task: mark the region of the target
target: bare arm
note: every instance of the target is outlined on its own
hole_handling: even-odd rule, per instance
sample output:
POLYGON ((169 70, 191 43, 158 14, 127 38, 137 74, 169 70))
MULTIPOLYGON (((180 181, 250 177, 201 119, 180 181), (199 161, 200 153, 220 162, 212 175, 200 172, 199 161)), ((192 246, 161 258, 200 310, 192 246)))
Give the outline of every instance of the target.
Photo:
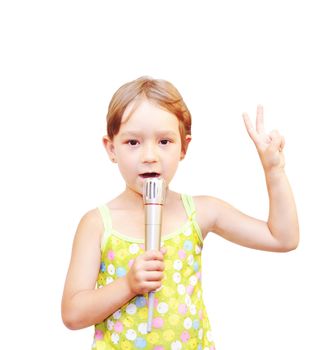
POLYGON ((299 225, 297 216, 296 207, 291 188, 284 170, 279 172, 265 172, 266 183, 269 196, 269 215, 267 223, 269 229, 274 238, 280 242, 285 251, 295 249, 299 242, 299 225))
POLYGON ((83 328, 100 322, 116 310, 134 296, 129 289, 124 277, 103 288, 99 289, 95 289, 97 277, 100 266, 100 260, 101 256, 100 245, 102 226, 96 211, 93 211, 86 214, 81 220, 76 233, 73 245, 70 265, 68 271, 62 301, 62 317, 65 324, 68 328, 75 329, 83 328))
POLYGON ((261 161, 265 174, 267 189, 269 197, 269 208, 268 227, 273 237, 279 241, 286 251, 297 247, 299 240, 299 227, 296 207, 292 191, 284 169, 285 165, 283 150, 285 143, 284 137, 280 135, 278 131, 274 130, 270 134, 266 134, 264 128, 264 122, 263 107, 259 105, 257 108, 256 125, 256 131, 254 128, 247 114, 243 115, 246 128, 248 133, 255 145, 261 161))
POLYGON ((290 185, 284 170, 285 165, 283 151, 284 143, 284 139, 276 130, 267 135, 264 130, 263 119, 263 110, 261 105, 257 107, 256 131, 253 127, 248 116, 244 113, 244 121, 249 135, 255 144, 263 166, 269 198, 269 216, 266 222, 249 216, 242 213, 227 203, 214 198, 204 197, 197 199, 199 206, 205 232, 211 231, 219 234, 225 238, 236 243, 255 249, 274 251, 288 251, 296 248, 299 240, 299 227, 295 203, 290 185), (206 221, 209 226, 204 226, 206 221))
POLYGON ((65 286, 62 299, 62 315, 63 321, 68 328, 73 329, 78 329, 87 327, 103 321, 106 318, 112 314, 138 294, 142 294, 160 287, 163 276, 163 254, 160 252, 147 252, 137 258, 126 276, 117 279, 110 284, 99 289, 95 289, 96 282, 100 266, 101 253, 100 249, 101 233, 103 229, 100 219, 96 210, 85 215, 78 226, 73 245, 71 260, 67 275, 65 286))

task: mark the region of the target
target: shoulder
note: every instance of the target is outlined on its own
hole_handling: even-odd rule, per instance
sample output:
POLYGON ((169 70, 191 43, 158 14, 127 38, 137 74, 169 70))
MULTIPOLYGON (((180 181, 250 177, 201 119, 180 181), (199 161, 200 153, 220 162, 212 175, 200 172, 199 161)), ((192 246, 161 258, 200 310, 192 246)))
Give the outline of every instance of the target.
POLYGON ((221 204, 225 202, 220 199, 212 196, 205 195, 201 195, 197 196, 192 196, 193 199, 197 207, 204 207, 218 205, 223 205, 221 204))
POLYGON ((198 223, 202 231, 203 237, 207 236, 207 233, 212 231, 212 229, 216 226, 216 222, 219 220, 219 216, 222 211, 222 209, 226 204, 225 202, 218 198, 210 196, 203 195, 199 196, 193 196, 193 199, 196 210, 196 215, 198 223))
POLYGON ((103 229, 103 224, 101 216, 98 208, 93 208, 87 212, 81 217, 80 224, 81 225, 88 227, 91 227, 95 229, 103 229))
POLYGON ((77 228, 75 239, 80 240, 80 239, 85 240, 98 240, 100 241, 104 228, 103 222, 99 211, 98 208, 94 208, 85 213, 81 218, 77 228))

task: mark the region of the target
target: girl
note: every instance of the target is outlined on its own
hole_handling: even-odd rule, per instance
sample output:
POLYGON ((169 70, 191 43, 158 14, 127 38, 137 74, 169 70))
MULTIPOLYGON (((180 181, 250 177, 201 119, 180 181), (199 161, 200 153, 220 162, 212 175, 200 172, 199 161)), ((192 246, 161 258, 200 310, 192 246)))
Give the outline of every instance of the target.
POLYGON ((159 176, 163 178, 168 186, 176 171, 179 163, 185 156, 191 137, 191 116, 185 103, 176 88, 167 81, 141 77, 120 87, 114 95, 109 106, 107 118, 107 134, 103 139, 105 148, 112 162, 116 163, 126 184, 124 191, 116 198, 84 215, 79 224, 73 244, 72 254, 62 299, 62 319, 69 329, 78 329, 95 325, 93 349, 103 350, 108 349, 214 349, 209 322, 202 298, 201 281, 201 252, 207 232, 214 232, 235 243, 251 248, 270 251, 287 252, 298 246, 299 232, 295 203, 284 169, 284 139, 276 130, 267 135, 264 130, 262 105, 257 108, 256 130, 252 125, 247 113, 243 115, 246 128, 257 149, 264 169, 270 205, 267 222, 247 216, 220 199, 207 196, 190 197, 168 190, 163 208, 162 245, 161 251, 144 251, 144 214, 142 194, 144 178, 159 176), (147 333, 147 293, 155 290, 155 306, 152 332, 147 333))

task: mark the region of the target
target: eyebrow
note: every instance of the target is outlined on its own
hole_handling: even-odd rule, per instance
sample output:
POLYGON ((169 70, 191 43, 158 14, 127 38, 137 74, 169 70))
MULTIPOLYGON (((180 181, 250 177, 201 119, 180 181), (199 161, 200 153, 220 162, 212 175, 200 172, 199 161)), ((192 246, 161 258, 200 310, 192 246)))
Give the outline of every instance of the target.
MULTIPOLYGON (((132 130, 130 131, 126 131, 121 134, 122 139, 123 138, 128 137, 137 137, 143 134, 142 130, 136 131, 138 130, 132 130)), ((157 134, 158 136, 162 136, 177 137, 178 135, 174 131, 170 130, 160 130, 157 134)))

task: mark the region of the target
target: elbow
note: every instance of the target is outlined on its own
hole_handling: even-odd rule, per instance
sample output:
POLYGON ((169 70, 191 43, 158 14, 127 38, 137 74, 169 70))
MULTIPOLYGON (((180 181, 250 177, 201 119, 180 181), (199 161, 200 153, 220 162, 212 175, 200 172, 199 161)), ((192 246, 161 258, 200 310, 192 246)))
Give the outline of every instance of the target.
POLYGON ((76 330, 80 329, 74 322, 69 320, 63 319, 63 322, 66 327, 70 330, 76 330))
POLYGON ((280 251, 283 252, 289 252, 294 250, 297 249, 298 245, 298 242, 294 242, 296 243, 287 244, 283 246, 282 247, 280 251))
POLYGON ((294 250, 298 248, 299 243, 300 235, 298 226, 297 226, 284 231, 278 232, 278 234, 273 235, 272 231, 270 231, 274 237, 276 245, 275 247, 275 251, 278 252, 289 252, 294 250))
POLYGON ((299 236, 297 236, 297 237, 282 244, 281 243, 281 247, 280 252, 289 252, 294 250, 298 248, 299 242, 299 236))
POLYGON ((85 327, 82 323, 81 318, 77 311, 69 310, 69 308, 67 307, 62 307, 61 315, 62 319, 63 322, 66 327, 71 330, 77 330, 81 329, 85 327))
POLYGON ((76 318, 69 315, 63 313, 62 316, 62 320, 64 324, 68 329, 73 330, 77 330, 81 328, 83 327, 79 327, 78 323, 79 323, 76 319, 76 318))

